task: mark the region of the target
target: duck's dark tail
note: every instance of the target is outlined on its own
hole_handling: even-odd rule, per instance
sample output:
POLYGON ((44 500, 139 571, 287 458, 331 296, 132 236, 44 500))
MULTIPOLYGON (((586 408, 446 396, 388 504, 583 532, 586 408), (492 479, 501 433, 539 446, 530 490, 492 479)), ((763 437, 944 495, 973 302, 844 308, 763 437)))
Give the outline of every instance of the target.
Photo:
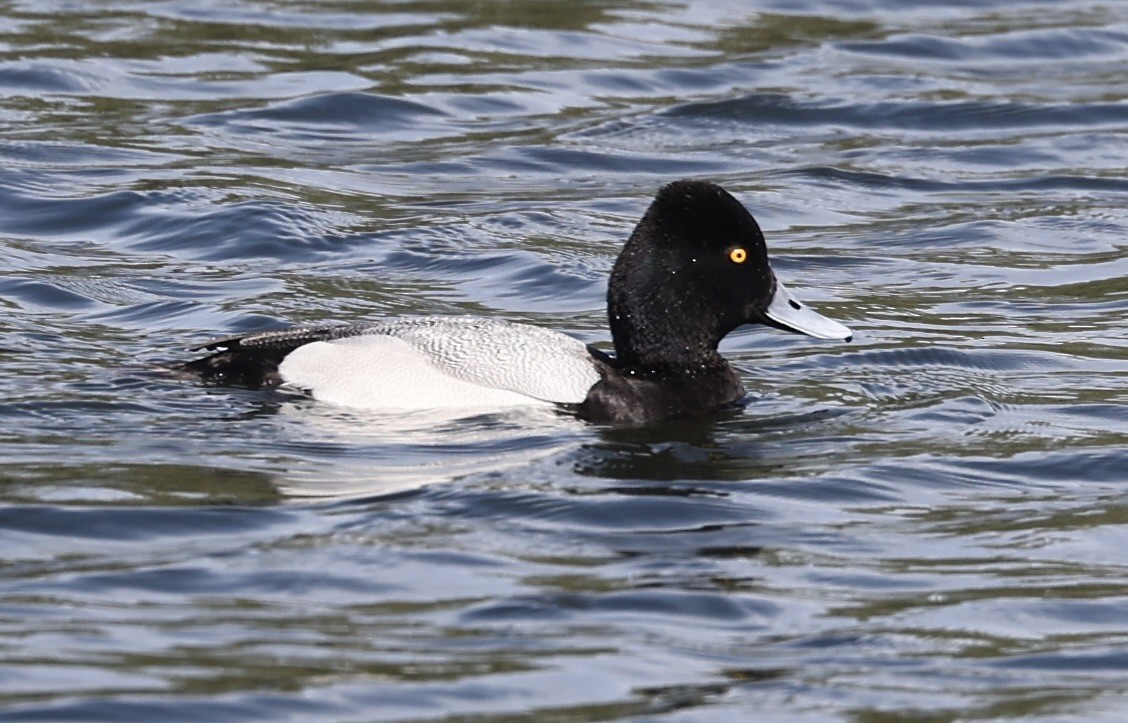
POLYGON ((220 349, 205 357, 173 366, 172 370, 177 373, 195 376, 206 382, 224 385, 244 386, 253 389, 276 386, 282 382, 278 372, 278 365, 287 352, 280 350, 243 350, 237 347, 226 349, 220 349))
POLYGON ((174 373, 192 376, 214 384, 244 386, 253 389, 277 386, 282 382, 278 369, 280 363, 290 352, 308 343, 340 338, 357 334, 362 327, 348 326, 303 327, 216 339, 190 349, 190 351, 208 351, 212 353, 205 357, 171 366, 174 373))

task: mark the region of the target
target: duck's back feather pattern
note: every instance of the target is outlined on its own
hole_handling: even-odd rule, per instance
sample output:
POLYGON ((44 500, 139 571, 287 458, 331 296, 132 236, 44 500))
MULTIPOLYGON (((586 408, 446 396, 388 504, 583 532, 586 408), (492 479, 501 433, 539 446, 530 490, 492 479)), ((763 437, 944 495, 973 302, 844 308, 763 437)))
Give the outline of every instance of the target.
POLYGON ((566 404, 581 403, 600 376, 584 343, 569 336, 531 325, 468 316, 464 317, 412 317, 362 325, 327 327, 308 327, 216 340, 200 347, 217 353, 194 363, 197 374, 211 369, 213 380, 257 386, 283 384, 310 391, 317 399, 351 399, 353 406, 418 406, 433 394, 418 395, 422 388, 464 399, 463 405, 506 404, 510 396, 566 404), (473 392, 462 385, 506 392, 498 395, 473 392), (258 384, 246 378, 262 371, 258 384), (448 389, 445 377, 460 383, 448 389), (369 403, 357 403, 357 394, 369 399, 369 403))

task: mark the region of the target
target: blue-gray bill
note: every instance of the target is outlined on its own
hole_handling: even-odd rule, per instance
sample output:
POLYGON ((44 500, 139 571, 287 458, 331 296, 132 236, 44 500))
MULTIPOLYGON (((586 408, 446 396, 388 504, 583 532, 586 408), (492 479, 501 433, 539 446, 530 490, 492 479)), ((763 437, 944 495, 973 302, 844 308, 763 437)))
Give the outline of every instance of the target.
POLYGON ((820 339, 848 341, 853 337, 850 328, 817 313, 801 302, 777 279, 774 294, 764 313, 767 318, 784 328, 820 339))

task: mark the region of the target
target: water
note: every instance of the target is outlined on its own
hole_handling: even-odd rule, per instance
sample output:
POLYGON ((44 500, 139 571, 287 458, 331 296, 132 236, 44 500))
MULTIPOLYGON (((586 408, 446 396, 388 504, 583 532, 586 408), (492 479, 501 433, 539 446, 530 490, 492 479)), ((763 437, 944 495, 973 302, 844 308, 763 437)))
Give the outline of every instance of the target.
POLYGON ((118 720, 370 719, 555 720, 1123 720, 1128 714, 1128 241, 1128 19, 1121 4, 1083 1, 922 3, 864 0, 761 3, 756 11, 721 2, 88 3, 38 1, 0 8, 0 379, 0 701, 4 718, 118 720), (419 313, 476 313, 559 328, 590 342, 605 342, 604 278, 621 243, 659 185, 684 176, 716 179, 749 205, 765 229, 779 275, 806 301, 857 331, 849 346, 748 328, 724 345, 751 392, 747 407, 710 418, 615 430, 541 412, 449 419, 350 412, 279 394, 197 386, 153 371, 211 336, 279 325, 419 313))

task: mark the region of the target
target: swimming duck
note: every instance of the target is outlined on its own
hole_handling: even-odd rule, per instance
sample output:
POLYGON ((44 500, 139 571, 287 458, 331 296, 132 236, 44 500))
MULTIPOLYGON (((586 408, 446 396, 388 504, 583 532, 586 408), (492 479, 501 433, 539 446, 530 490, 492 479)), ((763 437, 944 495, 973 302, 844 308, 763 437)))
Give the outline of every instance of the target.
POLYGON ((762 231, 743 205, 715 183, 684 179, 662 187, 618 255, 610 275, 607 302, 614 356, 564 334, 532 325, 468 316, 420 316, 348 325, 303 327, 226 337, 193 348, 213 353, 178 367, 209 381, 253 387, 278 386, 308 392, 315 399, 346 406, 390 410, 441 408, 487 409, 525 405, 555 405, 596 422, 641 423, 707 413, 737 402, 746 393, 739 377, 718 351, 719 341, 740 325, 758 323, 827 340, 850 341, 850 329, 820 315, 796 299, 772 272, 762 231))

